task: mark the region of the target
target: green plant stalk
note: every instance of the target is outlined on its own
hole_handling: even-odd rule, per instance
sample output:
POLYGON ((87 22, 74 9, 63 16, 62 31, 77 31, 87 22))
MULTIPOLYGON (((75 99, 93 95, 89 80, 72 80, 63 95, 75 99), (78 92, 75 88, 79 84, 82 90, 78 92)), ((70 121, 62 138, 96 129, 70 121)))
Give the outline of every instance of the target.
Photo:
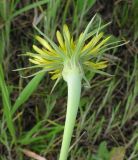
POLYGON ((63 77, 66 82, 67 82, 68 88, 68 92, 67 109, 66 118, 64 131, 62 144, 60 154, 59 160, 66 160, 68 156, 69 149, 72 135, 75 124, 76 116, 77 116, 78 108, 80 100, 81 88, 81 82, 82 78, 80 72, 79 74, 79 69, 77 67, 73 67, 75 68, 63 71, 63 77))

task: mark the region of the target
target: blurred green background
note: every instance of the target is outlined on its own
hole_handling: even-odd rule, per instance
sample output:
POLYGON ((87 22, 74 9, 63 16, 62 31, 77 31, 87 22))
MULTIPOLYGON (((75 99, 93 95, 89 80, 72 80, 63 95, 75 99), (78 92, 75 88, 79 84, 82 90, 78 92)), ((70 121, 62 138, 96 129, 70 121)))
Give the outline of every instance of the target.
POLYGON ((98 15, 92 29, 98 26, 100 17, 102 25, 108 22, 112 23, 103 31, 107 34, 113 35, 113 40, 119 40, 130 41, 129 43, 116 49, 111 50, 104 55, 108 58, 110 62, 108 68, 104 71, 115 76, 109 77, 92 73, 91 72, 86 75, 90 82, 92 88, 88 88, 83 85, 81 102, 69 155, 70 160, 138 160, 138 67, 138 0, 47 0, 0 0, 0 160, 31 160, 31 153, 35 154, 34 159, 39 155, 47 160, 57 160, 62 139, 66 109, 67 87, 64 81, 59 82, 52 94, 50 94, 54 81, 51 80, 49 75, 40 74, 32 78, 22 78, 22 76, 27 76, 30 72, 26 70, 15 72, 13 70, 31 65, 26 57, 20 55, 32 50, 32 46, 35 42, 34 35, 38 34, 32 24, 38 24, 39 29, 56 42, 55 33, 57 29, 61 30, 64 23, 68 25, 74 37, 78 37, 79 34, 86 26, 96 12, 98 15))

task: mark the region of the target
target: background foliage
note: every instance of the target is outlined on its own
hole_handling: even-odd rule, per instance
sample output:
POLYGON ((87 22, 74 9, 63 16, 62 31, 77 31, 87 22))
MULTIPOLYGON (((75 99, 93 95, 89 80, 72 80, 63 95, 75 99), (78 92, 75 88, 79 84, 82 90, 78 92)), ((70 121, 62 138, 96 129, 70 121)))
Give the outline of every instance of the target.
MULTIPOLYGON (((106 53, 105 57, 109 60, 110 64, 106 71, 114 76, 111 78, 99 75, 90 72, 86 74, 91 84, 90 90, 84 85, 77 121, 74 133, 69 159, 76 160, 137 160, 138 158, 138 96, 138 30, 138 0, 84 0, 17 0, 1 0, 0 3, 0 160, 26 160, 30 159, 31 153, 35 154, 35 160, 38 155, 44 157, 49 160, 53 160, 57 159, 59 153, 62 137, 66 108, 66 85, 62 80, 56 87, 52 94, 50 94, 54 82, 50 80, 50 75, 39 74, 33 78, 21 78, 31 73, 27 70, 13 72, 14 69, 21 68, 29 65, 27 58, 19 55, 32 50, 32 44, 36 43, 33 37, 37 32, 33 27, 33 23, 39 23, 39 28, 52 39, 56 41, 55 34, 56 29, 62 29, 63 24, 67 22, 75 38, 84 28, 96 12, 102 20, 102 23, 113 22, 106 28, 105 33, 114 35, 114 39, 122 39, 130 42, 124 46, 106 53)), ((98 26, 98 19, 94 24, 93 28, 98 26)))

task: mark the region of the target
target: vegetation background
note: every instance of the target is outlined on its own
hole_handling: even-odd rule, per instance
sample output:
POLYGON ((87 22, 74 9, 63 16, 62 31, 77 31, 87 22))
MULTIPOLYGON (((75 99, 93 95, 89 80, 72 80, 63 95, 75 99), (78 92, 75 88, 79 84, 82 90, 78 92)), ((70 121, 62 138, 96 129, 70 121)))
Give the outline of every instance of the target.
MULTIPOLYGON (((56 29, 62 29, 63 24, 67 23, 73 35, 76 37, 86 26, 95 13, 98 13, 98 17, 101 17, 102 23, 113 22, 103 31, 107 34, 113 34, 113 40, 118 40, 131 41, 123 46, 106 53, 105 55, 109 60, 110 65, 105 71, 115 76, 110 77, 99 75, 90 72, 86 74, 92 87, 88 89, 84 84, 80 106, 72 142, 69 159, 74 160, 138 160, 138 69, 138 0, 61 0, 0 0, 0 160, 28 160, 33 159, 44 160, 44 156, 46 160, 56 160, 59 154, 64 126, 66 107, 67 87, 64 81, 60 81, 51 95, 50 92, 55 82, 50 79, 50 75, 39 74, 33 78, 21 78, 31 73, 27 70, 16 72, 12 70, 19 68, 25 67, 30 65, 27 58, 20 55, 32 50, 32 44, 36 43, 33 37, 37 32, 33 27, 33 23, 38 24, 39 28, 52 39, 56 42, 55 33, 56 29)), ((98 18, 92 27, 96 28, 98 24, 98 18)))

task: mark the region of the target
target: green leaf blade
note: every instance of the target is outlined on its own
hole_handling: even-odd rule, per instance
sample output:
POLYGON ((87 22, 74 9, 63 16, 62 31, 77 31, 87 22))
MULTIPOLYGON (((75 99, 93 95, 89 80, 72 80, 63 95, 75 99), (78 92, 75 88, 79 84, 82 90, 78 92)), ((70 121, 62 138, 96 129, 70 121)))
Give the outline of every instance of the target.
POLYGON ((15 102, 12 109, 12 116, 20 106, 24 103, 26 102, 24 101, 27 101, 34 91, 35 91, 43 77, 44 77, 45 73, 46 72, 42 72, 42 73, 37 74, 27 85, 20 94, 16 101, 15 102))

